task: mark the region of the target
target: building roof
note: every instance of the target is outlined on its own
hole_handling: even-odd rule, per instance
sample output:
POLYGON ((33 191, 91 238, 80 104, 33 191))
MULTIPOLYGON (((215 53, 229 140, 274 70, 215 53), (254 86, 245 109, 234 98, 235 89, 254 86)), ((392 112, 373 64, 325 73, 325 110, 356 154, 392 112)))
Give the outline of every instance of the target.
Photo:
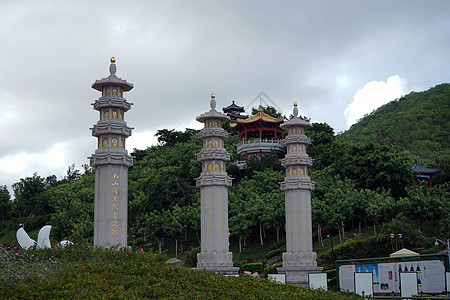
POLYGON ((233 100, 231 105, 230 105, 227 107, 222 108, 223 112, 227 113, 230 112, 243 112, 245 111, 244 107, 239 106, 235 104, 234 100, 233 100))
POLYGON ((434 174, 438 172, 440 170, 436 168, 429 168, 422 166, 415 161, 416 162, 412 165, 412 169, 422 174, 434 174))
POLYGON ((412 256, 416 256, 420 255, 419 253, 409 250, 405 248, 402 249, 390 254, 390 257, 395 257, 412 256))
POLYGON ((110 74, 108 77, 97 80, 92 84, 92 88, 93 88, 101 92, 104 86, 112 85, 119 86, 126 92, 132 89, 133 88, 133 84, 132 83, 128 83, 127 81, 120 78, 115 75, 117 68, 115 63, 115 59, 113 56, 111 59, 110 70, 110 74))
POLYGON ((267 114, 262 110, 262 106, 260 106, 259 109, 258 113, 246 119, 238 119, 236 120, 238 124, 246 124, 255 122, 261 120, 265 122, 274 123, 278 123, 280 124, 284 122, 284 118, 283 117, 275 118, 267 114))
POLYGON ((216 107, 215 94, 211 94, 210 109, 211 107, 210 111, 204 113, 197 117, 196 120, 202 123, 204 123, 210 120, 214 119, 219 120, 223 122, 229 121, 231 119, 227 116, 215 110, 216 107))
POLYGON ((241 106, 236 105, 234 101, 232 101, 232 104, 227 107, 223 107, 222 109, 224 113, 232 119, 234 120, 237 119, 244 119, 248 118, 248 115, 241 115, 240 113, 245 111, 244 107, 239 107, 241 106))
POLYGON ((297 102, 294 102, 293 117, 292 119, 285 122, 281 125, 279 126, 284 130, 289 130, 289 128, 296 127, 310 128, 312 127, 310 123, 309 122, 298 117, 298 113, 297 102))

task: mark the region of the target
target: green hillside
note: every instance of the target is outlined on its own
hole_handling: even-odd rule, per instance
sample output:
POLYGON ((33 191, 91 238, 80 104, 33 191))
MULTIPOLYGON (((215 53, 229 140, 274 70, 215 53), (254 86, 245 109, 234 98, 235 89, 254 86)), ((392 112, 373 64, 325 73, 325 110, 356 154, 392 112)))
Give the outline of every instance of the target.
POLYGON ((345 142, 365 142, 369 141, 383 145, 397 145, 404 149, 409 150, 414 157, 430 162, 450 158, 450 84, 444 83, 436 86, 424 92, 413 92, 399 99, 394 100, 382 106, 373 112, 367 115, 352 126, 349 130, 338 136, 338 140, 345 142))

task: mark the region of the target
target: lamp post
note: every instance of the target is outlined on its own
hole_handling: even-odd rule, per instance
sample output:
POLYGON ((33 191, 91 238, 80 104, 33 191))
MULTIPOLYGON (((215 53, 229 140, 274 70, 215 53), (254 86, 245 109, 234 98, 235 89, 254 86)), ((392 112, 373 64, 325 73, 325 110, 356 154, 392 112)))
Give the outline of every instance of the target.
POLYGON ((330 238, 331 244, 331 250, 333 262, 335 262, 336 258, 335 257, 333 246, 333 242, 332 237, 331 235, 327 235, 327 238, 330 238))
POLYGON ((403 238, 402 237, 402 234, 391 234, 390 233, 391 243, 392 241, 395 237, 395 251, 398 251, 398 245, 399 239, 403 238))
POLYGON ((443 244, 447 249, 447 254, 448 258, 447 261, 449 270, 450 268, 450 239, 447 239, 447 242, 445 242, 439 239, 436 239, 434 245, 437 246, 439 245, 439 243, 443 244))

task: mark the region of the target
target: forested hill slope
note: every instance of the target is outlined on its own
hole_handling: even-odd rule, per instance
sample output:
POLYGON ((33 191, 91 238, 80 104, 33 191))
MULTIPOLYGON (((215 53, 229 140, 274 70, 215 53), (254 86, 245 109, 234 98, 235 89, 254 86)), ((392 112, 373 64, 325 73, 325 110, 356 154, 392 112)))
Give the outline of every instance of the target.
POLYGON ((371 141, 375 143, 391 145, 397 145, 410 151, 413 156, 422 160, 434 161, 435 162, 446 158, 450 159, 450 84, 446 83, 436 86, 424 92, 413 92, 399 99, 394 100, 382 106, 373 112, 361 119, 348 130, 337 137, 340 140, 346 142, 362 142, 371 141))

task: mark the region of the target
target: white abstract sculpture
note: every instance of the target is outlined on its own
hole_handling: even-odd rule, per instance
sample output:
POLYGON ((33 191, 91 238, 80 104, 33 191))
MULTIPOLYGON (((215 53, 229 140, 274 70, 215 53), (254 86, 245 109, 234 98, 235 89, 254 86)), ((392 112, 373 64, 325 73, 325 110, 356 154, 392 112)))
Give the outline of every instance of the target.
POLYGON ((59 247, 65 248, 67 246, 73 245, 73 244, 72 242, 67 240, 64 240, 59 243, 59 247))
POLYGON ((47 225, 43 227, 42 227, 40 231, 39 230, 37 247, 39 249, 51 248, 50 239, 49 241, 49 236, 51 228, 51 225, 47 225))
POLYGON ((30 238, 23 228, 19 228, 19 229, 16 234, 16 237, 19 244, 23 249, 27 249, 37 244, 34 240, 30 238))
MULTIPOLYGON (((46 225, 39 230, 38 237, 38 242, 37 242, 30 238, 23 228, 19 228, 16 234, 17 240, 19 244, 22 248, 26 250, 33 246, 37 246, 37 249, 51 248, 51 244, 49 239, 49 235, 51 230, 51 225, 46 225)), ((64 240, 59 243, 59 246, 64 248, 69 245, 73 245, 72 241, 64 240)))

